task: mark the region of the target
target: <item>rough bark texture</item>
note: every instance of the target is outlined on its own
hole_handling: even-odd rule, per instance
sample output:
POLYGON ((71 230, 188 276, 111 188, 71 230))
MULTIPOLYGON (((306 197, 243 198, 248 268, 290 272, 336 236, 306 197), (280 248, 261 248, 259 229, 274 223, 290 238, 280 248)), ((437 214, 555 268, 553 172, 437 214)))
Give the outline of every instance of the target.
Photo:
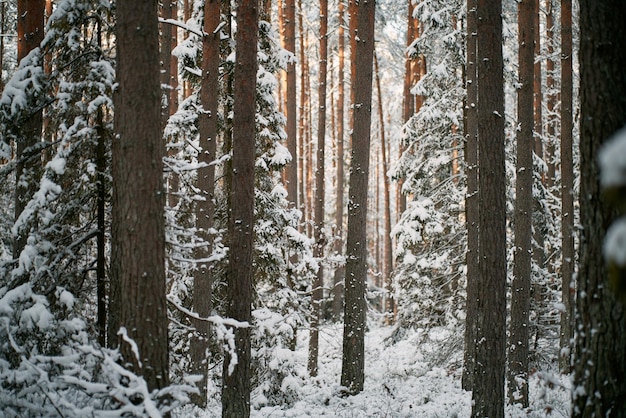
POLYGON ((383 199, 384 209, 383 220, 384 224, 383 241, 382 267, 383 285, 386 292, 386 296, 384 309, 387 324, 392 324, 395 320, 394 314, 395 308, 395 303, 393 289, 392 273, 393 263, 393 253, 391 235, 391 219, 390 196, 390 182, 388 174, 387 145, 385 134, 383 103, 378 60, 375 52, 374 57, 378 103, 378 111, 380 130, 380 143, 382 166, 383 190, 383 199))
MULTIPOLYGON (((34 112, 24 122, 21 127, 21 137, 17 139, 16 150, 17 161, 16 169, 15 206, 14 211, 16 221, 37 189, 36 173, 41 167, 41 161, 39 152, 34 152, 31 148, 41 141, 43 118, 43 112, 39 110, 34 112)), ((44 22, 45 0, 18 0, 17 5, 17 58, 19 63, 33 50, 39 47, 44 35, 44 22)), ((18 258, 26 243, 28 231, 19 230, 14 238, 13 257, 18 258)))
POLYGON ((367 306, 365 296, 367 276, 367 237, 366 233, 370 138, 374 35, 375 0, 358 3, 355 15, 350 16, 357 18, 358 41, 355 40, 355 56, 359 57, 353 74, 352 85, 362 87, 353 91, 353 111, 352 154, 349 187, 346 277, 341 385, 345 387, 349 393, 355 394, 363 391, 364 377, 364 343, 367 306))
POLYGON ((569 373, 571 358, 571 340, 573 336, 573 281, 575 264, 574 241, 574 180, 572 147, 573 147, 572 133, 573 127, 573 85, 572 62, 572 0, 561 0, 561 157, 561 201, 562 261, 561 265, 562 285, 562 302, 565 309, 561 313, 560 346, 561 350, 560 361, 560 368, 562 372, 569 373))
MULTIPOLYGON (((297 108, 296 99, 296 67, 294 62, 290 62, 287 66, 286 81, 286 108, 284 109, 287 120, 286 128, 287 140, 287 147, 292 157, 291 163, 287 166, 286 172, 288 199, 297 206, 298 180, 297 137, 297 116, 296 112, 297 108)), ((295 54, 295 30, 296 22, 295 18, 296 4, 295 0, 285 0, 284 15, 284 31, 283 46, 286 50, 295 54)))
MULTIPOLYGON (((193 311, 201 317, 206 318, 211 314, 212 304, 212 269, 209 260, 212 250, 212 238, 210 231, 213 226, 214 217, 215 165, 209 164, 215 160, 218 128, 218 117, 220 46, 220 34, 214 30, 220 25, 220 0, 206 0, 204 7, 204 17, 203 28, 205 35, 203 39, 202 68, 203 73, 200 90, 200 100, 203 112, 199 113, 199 147, 198 162, 206 165, 198 169, 196 183, 197 190, 203 199, 196 202, 195 210, 197 235, 203 244, 195 249, 196 268, 194 274, 194 283, 192 300, 193 311)), ((195 320, 194 325, 196 331, 190 342, 190 352, 192 373, 203 376, 198 384, 200 392, 193 400, 196 405, 204 407, 207 401, 207 360, 210 337, 210 325, 208 321, 195 320)))
POLYGON ((479 264, 480 275, 477 288, 478 301, 476 315, 477 322, 476 337, 475 374, 474 379, 472 417, 504 418, 504 392, 506 345, 506 237, 504 141, 504 108, 501 1, 477 0, 477 85, 479 164, 479 264))
MULTIPOLYGON (((315 202, 314 206, 315 228, 315 239, 314 256, 321 261, 324 254, 324 249, 326 241, 324 228, 325 180, 325 147, 326 125, 326 92, 328 44, 327 36, 328 22, 327 18, 328 10, 328 0, 320 0, 320 39, 318 93, 318 121, 317 144, 317 160, 315 178, 315 202)), ((321 262, 313 283, 311 329, 309 347, 308 372, 312 376, 317 376, 319 348, 319 327, 321 316, 321 307, 323 296, 323 286, 324 270, 321 262)))
MULTIPOLYGON (((4 37, 0 35, 0 97, 4 89, 4 79, 2 75, 2 70, 4 67, 4 49, 5 51, 4 42, 4 37)), ((5 34, 6 7, 6 2, 0 2, 0 34, 5 34)))
MULTIPOLYGON (((554 24, 554 13, 553 0, 546 0, 545 8, 546 12, 546 90, 547 101, 546 106, 547 113, 546 116, 546 132, 547 136, 546 157, 546 162, 548 170, 546 177, 546 186, 551 188, 554 184, 555 178, 555 137, 557 125, 557 121, 555 115, 555 111, 557 103, 557 96, 555 90, 555 63, 553 58, 554 52, 555 37, 554 24)), ((553 271, 552 263, 549 268, 553 271)))
POLYGON ((466 262, 467 268, 467 296, 466 321, 464 339, 464 367, 462 379, 462 385, 465 390, 472 390, 474 373, 476 322, 476 312, 478 300, 477 285, 479 278, 478 254, 479 250, 478 238, 479 209, 478 202, 478 150, 477 133, 478 135, 476 56, 477 39, 476 32, 476 0, 467 0, 467 28, 466 45, 467 49, 466 76, 467 101, 465 111, 465 128, 466 140, 464 152, 467 176, 467 193, 465 203, 466 208, 467 246, 466 262))
POLYGON ((96 131, 98 136, 96 150, 97 182, 97 225, 98 229, 97 240, 97 262, 96 266, 97 284, 97 310, 98 342, 102 347, 106 347, 107 335, 107 283, 106 270, 107 260, 105 251, 106 237, 106 225, 105 221, 106 211, 107 190, 106 179, 107 166, 106 151, 106 142, 110 143, 110 138, 105 137, 106 130, 103 125, 103 112, 100 108, 97 113, 97 124, 96 131))
MULTIPOLYGON (((163 88, 162 111, 162 122, 164 129, 170 116, 177 111, 178 105, 178 95, 177 88, 178 82, 177 75, 178 71, 177 64, 177 58, 172 55, 172 51, 177 44, 177 26, 162 22, 160 34, 160 53, 161 75, 161 87, 163 88)), ((168 206, 175 207, 178 203, 179 181, 177 173, 170 171, 167 175, 167 192, 168 206)), ((177 2, 172 0, 163 0, 160 10, 160 17, 166 20, 171 19, 177 19, 177 2)), ((170 152, 175 155, 175 149, 170 152)))
MULTIPOLYGON (((254 188, 255 138, 255 103, 257 63, 258 21, 258 5, 256 0, 240 0, 237 9, 236 58, 234 80, 232 171, 231 196, 229 227, 229 261, 227 271, 227 316, 241 322, 251 322, 251 314, 253 268, 254 188)), ((236 364, 230 352, 226 351, 224 357, 222 399, 222 417, 246 417, 250 415, 250 328, 246 327, 234 327, 235 348, 237 357, 236 364)))
POLYGON ((523 407, 528 407, 529 337, 529 320, 532 261, 533 151, 534 147, 533 128, 534 121, 533 104, 534 52, 535 17, 535 0, 521 0, 518 4, 518 37, 519 53, 518 57, 519 85, 517 92, 517 150, 514 240, 514 255, 513 278, 511 292, 511 312, 508 360, 508 385, 510 403, 520 403, 523 407))
POLYGON ((626 409, 626 321, 624 306, 616 300, 607 283, 607 273, 602 253, 603 242, 607 227, 615 217, 615 213, 605 202, 600 191, 597 153, 602 144, 626 123, 626 78, 623 73, 626 66, 626 8, 620 0, 585 0, 580 2, 581 135, 580 140, 581 166, 580 195, 580 215, 582 227, 580 250, 580 269, 577 280, 576 349, 574 355, 574 382, 573 417, 626 417, 626 409))
MULTIPOLYGON (((338 76, 337 121, 337 166, 336 177, 335 236, 334 250, 336 254, 343 254, 343 234, 344 212, 344 123, 345 84, 344 82, 345 62, 345 4, 344 0, 339 0, 338 57, 338 76)), ((343 266, 338 266, 335 271, 333 285, 333 315, 336 320, 340 318, 343 305, 344 283, 344 278, 345 270, 343 266)))
POLYGON ((112 172, 113 176, 111 282, 113 288, 110 311, 118 316, 111 322, 112 332, 126 362, 130 363, 135 372, 144 376, 150 390, 162 388, 168 385, 168 352, 167 315, 165 291, 164 234, 164 203, 162 158, 164 154, 161 124, 161 91, 159 83, 159 56, 157 14, 157 0, 141 2, 122 2, 117 5, 117 80, 119 84, 115 97, 115 128, 117 137, 113 142, 112 172), (128 339, 134 340, 138 350, 138 359, 128 339))

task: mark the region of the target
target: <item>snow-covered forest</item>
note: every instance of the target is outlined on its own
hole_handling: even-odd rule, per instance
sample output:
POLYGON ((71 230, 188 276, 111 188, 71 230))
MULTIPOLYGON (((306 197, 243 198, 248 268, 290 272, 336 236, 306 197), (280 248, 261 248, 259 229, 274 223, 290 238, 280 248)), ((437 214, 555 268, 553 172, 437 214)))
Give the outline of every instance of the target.
POLYGON ((0 0, 0 417, 318 417, 626 417, 626 135, 626 9, 619 0, 150 0, 141 2, 98 0, 0 0))

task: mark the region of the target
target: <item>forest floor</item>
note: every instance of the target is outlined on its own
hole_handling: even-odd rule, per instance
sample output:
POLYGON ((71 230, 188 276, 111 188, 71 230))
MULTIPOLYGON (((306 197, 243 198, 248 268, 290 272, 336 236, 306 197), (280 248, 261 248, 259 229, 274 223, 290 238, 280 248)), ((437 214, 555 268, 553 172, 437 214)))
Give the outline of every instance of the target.
MULTIPOLYGON (((319 373, 317 377, 309 379, 307 384, 298 387, 298 400, 290 405, 272 406, 259 406, 259 400, 252 397, 252 417, 394 417, 440 418, 447 417, 463 418, 471 415, 471 393, 461 389, 462 335, 453 335, 449 330, 435 329, 428 333, 409 331, 399 337, 390 326, 371 325, 366 335, 366 375, 364 391, 356 396, 342 397, 340 384, 342 340, 342 327, 338 325, 329 325, 320 330, 320 350, 319 373), (391 342, 395 336, 396 343, 391 342)), ((545 417, 569 417, 570 401, 569 377, 556 374, 554 370, 533 372, 530 384, 530 407, 525 411, 518 405, 507 405, 505 415, 512 418, 545 417)), ((204 418, 221 416, 219 400, 217 396, 209 401, 209 407, 204 411, 184 409, 178 417, 197 417, 204 418)), ((296 358, 302 369, 302 375, 306 375, 306 365, 308 353, 308 333, 303 332, 299 337, 296 358)))

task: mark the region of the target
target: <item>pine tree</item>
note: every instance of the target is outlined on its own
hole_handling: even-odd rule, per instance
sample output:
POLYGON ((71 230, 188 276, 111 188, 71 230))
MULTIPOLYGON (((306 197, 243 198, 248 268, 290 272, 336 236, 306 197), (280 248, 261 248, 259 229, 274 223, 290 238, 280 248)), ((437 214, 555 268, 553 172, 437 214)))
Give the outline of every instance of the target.
POLYGON ((472 417, 504 418, 504 389, 506 345, 506 213, 504 135, 504 108, 501 1, 477 0, 477 87, 479 163, 479 264, 480 277, 477 288, 478 303, 476 313, 477 317, 475 362, 472 417))
POLYGON ((374 37, 375 0, 359 3, 352 18, 356 19, 356 34, 352 41, 355 46, 354 57, 360 57, 354 64, 354 71, 352 75, 352 86, 364 86, 358 89, 353 88, 353 112, 352 155, 350 171, 347 245, 346 257, 345 300, 341 385, 345 387, 348 393, 355 394, 363 391, 365 358, 364 354, 364 343, 367 307, 365 297, 367 274, 367 236, 366 231, 368 178, 369 172, 371 111, 374 37))
POLYGON ((600 191, 599 174, 597 159, 600 146, 626 124, 626 79, 622 70, 626 64, 626 29, 623 24, 626 18, 626 9, 621 2, 613 0, 600 1, 584 1, 580 3, 580 55, 581 115, 580 138, 581 167, 580 190, 580 216, 582 227, 580 250, 580 270, 577 276, 576 305, 576 327, 577 335, 573 361, 574 365, 573 417, 626 416, 626 382, 622 377, 626 372, 626 317, 623 304, 617 300, 607 283, 607 271, 602 252, 607 226, 615 219, 616 211, 608 206, 600 191))
POLYGON ((135 371, 143 376, 151 390, 167 387, 169 381, 167 315, 165 292, 165 267, 164 200, 162 172, 163 145, 161 141, 161 105, 159 79, 157 1, 138 3, 124 3, 117 4, 117 23, 116 27, 118 91, 115 102, 115 128, 118 138, 113 141, 112 163, 113 191, 111 279, 112 293, 109 310, 116 313, 110 325, 125 359, 135 371))
POLYGON ((234 76, 232 178, 230 186, 230 214, 228 230, 229 256, 227 275, 227 316, 243 324, 233 329, 234 347, 232 352, 224 351, 222 399, 222 417, 246 417, 250 415, 250 371, 251 343, 250 332, 253 273, 254 208, 255 122, 255 96, 256 92, 258 21, 258 5, 256 1, 242 0, 238 2, 237 17, 236 49, 237 53, 234 76))

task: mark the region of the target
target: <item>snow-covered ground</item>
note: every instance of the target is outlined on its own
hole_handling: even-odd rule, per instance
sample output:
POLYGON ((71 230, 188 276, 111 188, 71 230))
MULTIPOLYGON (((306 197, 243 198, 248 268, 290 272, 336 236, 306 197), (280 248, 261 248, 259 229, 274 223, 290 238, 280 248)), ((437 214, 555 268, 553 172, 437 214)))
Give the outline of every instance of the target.
MULTIPOLYGON (((257 406, 259 399, 252 398, 252 417, 426 417, 469 417, 471 412, 471 393, 461 390, 462 336, 451 334, 449 330, 435 330, 428 334, 411 331, 400 337, 394 345, 390 341, 393 331, 391 327, 372 325, 366 337, 366 377, 364 391, 356 396, 342 397, 339 384, 341 369, 342 326, 338 325, 329 325, 320 330, 320 356, 318 377, 308 379, 306 384, 299 387, 299 400, 291 405, 277 406, 257 406)), ((538 371, 531 378, 531 406, 527 412, 516 406, 506 406, 506 416, 514 418, 529 417, 569 417, 569 378, 538 371)), ((178 417, 211 417, 222 416, 218 392, 209 401, 209 406, 205 412, 184 408, 178 417)), ((299 338, 296 356, 302 369, 301 374, 305 376, 308 351, 308 333, 302 332, 299 338)))

